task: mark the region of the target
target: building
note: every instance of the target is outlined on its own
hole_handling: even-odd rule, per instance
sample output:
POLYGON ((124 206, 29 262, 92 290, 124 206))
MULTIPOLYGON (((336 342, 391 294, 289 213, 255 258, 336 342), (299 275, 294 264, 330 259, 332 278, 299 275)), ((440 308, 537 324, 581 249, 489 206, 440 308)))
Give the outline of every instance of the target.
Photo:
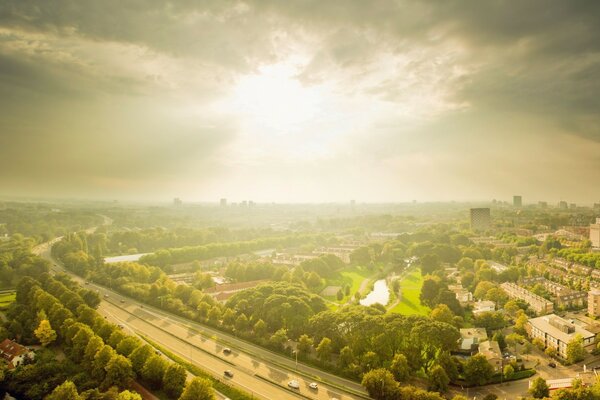
POLYGON ((592 244, 592 247, 599 248, 600 248, 600 218, 596 218, 596 223, 590 225, 590 234, 589 232, 590 237, 589 238, 592 244))
POLYGON ((548 203, 545 201, 539 201, 538 203, 538 207, 542 209, 547 209, 548 207, 548 203))
POLYGON ((173 204, 175 207, 179 207, 182 206, 182 200, 179 198, 174 198, 173 200, 173 204))
POLYGON ((460 329, 460 333, 461 337, 459 347, 458 354, 465 356, 471 356, 477 353, 479 348, 479 344, 489 339, 485 328, 464 328, 460 329))
POLYGON ((486 359, 492 366, 495 372, 501 371, 503 364, 503 360, 499 345, 497 341, 489 340, 479 343, 479 354, 484 355, 486 359))
POLYGON ((523 280, 523 285, 532 286, 538 284, 542 285, 554 298, 555 306, 563 308, 582 308, 584 307, 588 297, 588 293, 573 290, 566 286, 549 280, 543 277, 540 276, 531 278, 523 280))
POLYGON ((599 317, 600 315, 600 289, 593 289, 588 292, 588 315, 591 317, 599 317))
POLYGON ((9 339, 6 339, 0 343, 0 356, 7 362, 8 368, 15 368, 23 363, 27 359, 34 359, 35 355, 34 352, 23 346, 9 339))
POLYGON ((522 207, 522 196, 518 195, 514 195, 516 196, 513 196, 513 206, 516 207, 522 207))
POLYGON ((479 301, 474 303, 473 310, 473 314, 476 316, 484 312, 491 312, 495 311, 495 304, 493 301, 485 300, 483 301, 479 301))
POLYGON ((524 301, 528 303, 529 305, 536 313, 541 315, 550 313, 554 311, 554 306, 552 302, 540 296, 533 293, 528 290, 513 283, 509 282, 505 282, 501 284, 501 288, 507 293, 509 297, 519 299, 524 301))
POLYGON ((567 358, 567 346, 575 337, 578 334, 582 336, 584 348, 590 346, 594 347, 595 334, 570 321, 564 319, 554 314, 550 314, 545 316, 530 319, 526 327, 528 333, 532 340, 538 338, 542 340, 546 347, 552 347, 556 349, 558 354, 563 358, 567 358))
POLYGON ((490 208, 471 208, 470 211, 471 226, 471 230, 476 231, 485 231, 490 229, 491 223, 490 208))
POLYGON ((220 205, 220 207, 226 207, 227 205, 227 199, 225 198, 221 198, 219 203, 220 205))
POLYGON ((559 209, 564 209, 562 210, 568 209, 568 205, 566 201, 560 201, 558 204, 559 209))

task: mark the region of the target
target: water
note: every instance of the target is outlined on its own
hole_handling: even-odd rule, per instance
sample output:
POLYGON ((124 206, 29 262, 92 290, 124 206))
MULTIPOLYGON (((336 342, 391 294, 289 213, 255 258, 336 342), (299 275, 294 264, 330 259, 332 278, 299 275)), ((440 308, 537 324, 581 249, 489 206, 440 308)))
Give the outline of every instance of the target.
POLYGON ((382 279, 375 282, 373 290, 364 298, 360 300, 360 304, 365 306, 369 306, 376 303, 379 303, 385 306, 388 304, 390 297, 390 293, 385 279, 382 279))
POLYGON ((137 254, 125 255, 110 257, 106 257, 104 260, 105 264, 106 263, 129 262, 138 261, 141 257, 151 253, 141 253, 137 254))

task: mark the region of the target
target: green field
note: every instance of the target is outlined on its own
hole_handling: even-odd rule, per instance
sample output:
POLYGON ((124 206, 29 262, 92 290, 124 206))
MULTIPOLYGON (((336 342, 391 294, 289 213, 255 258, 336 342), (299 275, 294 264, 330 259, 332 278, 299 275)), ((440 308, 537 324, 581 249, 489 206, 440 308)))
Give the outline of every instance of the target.
POLYGON ((353 295, 359 288, 361 284, 364 280, 369 278, 372 273, 365 269, 353 268, 354 269, 347 270, 340 273, 345 279, 346 283, 351 283, 351 295, 353 295))
POLYGON ((359 289, 362 282, 366 279, 368 279, 372 276, 373 272, 363 267, 353 267, 340 272, 338 277, 334 279, 329 279, 326 284, 326 286, 339 286, 343 287, 346 285, 350 285, 350 295, 345 297, 340 301, 337 300, 336 296, 324 296, 325 299, 329 301, 328 306, 331 309, 337 309, 338 306, 346 304, 354 295, 359 289))
POLYGON ((16 295, 15 292, 5 293, 0 294, 0 308, 5 308, 15 301, 15 299, 16 295))
POLYGON ((418 314, 427 316, 430 310, 429 307, 421 305, 419 298, 423 280, 419 269, 415 269, 402 279, 400 286, 401 286, 401 301, 388 312, 398 313, 406 315, 418 314))

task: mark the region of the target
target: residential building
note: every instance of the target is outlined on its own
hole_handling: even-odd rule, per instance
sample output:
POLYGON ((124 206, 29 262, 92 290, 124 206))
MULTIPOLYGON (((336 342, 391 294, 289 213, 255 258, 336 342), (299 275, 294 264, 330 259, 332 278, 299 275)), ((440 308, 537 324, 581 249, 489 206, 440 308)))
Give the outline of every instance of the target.
POLYGON ((565 201, 560 201, 558 205, 559 209, 564 209, 562 210, 568 209, 568 203, 565 201))
POLYGON ((507 266, 494 261, 488 260, 487 263, 490 267, 492 269, 498 273, 501 273, 509 269, 508 268, 507 266))
POLYGON ((490 208, 470 208, 471 229, 474 231, 485 231, 489 229, 491 225, 490 208))
POLYGON ((523 280, 523 284, 528 286, 537 284, 541 284, 549 293, 553 295, 555 304, 557 307, 566 308, 582 308, 584 307, 588 297, 588 293, 573 290, 566 286, 549 280, 540 276, 538 277, 530 278, 523 280))
POLYGON ((176 207, 181 207, 183 203, 181 199, 179 198, 174 198, 173 201, 173 205, 176 207))
POLYGON ((528 290, 513 283, 509 282, 504 282, 500 287, 507 293, 509 297, 513 298, 520 299, 528 303, 532 310, 541 315, 550 313, 554 311, 554 306, 552 302, 540 296, 533 293, 528 290))
POLYGON ((489 340, 485 341, 480 343, 479 346, 479 354, 484 355, 486 359, 493 367, 495 372, 502 371, 502 364, 503 360, 499 345, 497 341, 489 340))
POLYGON ((590 225, 590 237, 589 237, 592 244, 592 247, 599 248, 600 248, 600 218, 596 218, 596 223, 590 225))
POLYGON ((225 198, 221 198, 220 201, 220 207, 226 207, 227 205, 227 199, 225 198))
POLYGON ((493 301, 485 300, 483 301, 479 301, 474 303, 473 310, 473 314, 476 316, 484 312, 491 312, 495 311, 495 304, 493 301))
POLYGON ((514 195, 516 196, 513 196, 513 206, 516 207, 522 207, 522 196, 518 195, 514 195))
POLYGON ((526 327, 528 333, 532 340, 538 338, 542 340, 546 347, 552 347, 556 349, 558 354, 563 358, 567 358, 567 345, 574 339, 577 334, 581 335, 584 347, 594 346, 595 338, 595 334, 572 322, 564 319, 554 314, 550 314, 545 316, 530 319, 526 327))
POLYGON ((465 328, 460 330, 460 334, 461 336, 458 353, 464 356, 470 356, 476 354, 478 351, 480 343, 488 340, 487 332, 485 328, 465 328))
POLYGON ((7 363, 9 369, 14 368, 20 365, 27 359, 33 359, 35 356, 34 352, 27 348, 9 339, 6 339, 0 343, 0 355, 7 363))
POLYGON ((591 317, 599 317, 600 315, 600 289, 593 289, 588 292, 588 315, 591 317))
POLYGON ((543 201, 539 201, 538 203, 538 207, 542 209, 546 209, 548 206, 547 202, 543 201))

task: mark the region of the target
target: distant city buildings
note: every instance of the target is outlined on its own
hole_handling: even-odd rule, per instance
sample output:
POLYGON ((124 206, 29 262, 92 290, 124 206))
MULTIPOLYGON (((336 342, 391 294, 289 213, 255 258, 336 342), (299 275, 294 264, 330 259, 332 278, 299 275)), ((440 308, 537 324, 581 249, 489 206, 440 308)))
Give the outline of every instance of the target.
POLYGON ((227 199, 225 198, 221 198, 219 203, 220 205, 220 207, 226 207, 227 205, 227 199))
POLYGON ((174 198, 173 200, 173 204, 175 207, 179 207, 182 206, 182 200, 179 198, 174 198))
POLYGON ((514 195, 516 196, 513 196, 513 206, 516 207, 522 207, 522 196, 518 195, 514 195))
POLYGON ((565 210, 568 209, 568 203, 565 201, 560 201, 558 204, 558 208, 561 209, 565 210))
POLYGON ((588 315, 591 317, 600 317, 600 289, 593 289, 588 292, 588 315))
POLYGON ((545 201, 539 201, 538 203, 538 207, 542 209, 546 209, 548 207, 548 203, 545 201))
POLYGON ((589 238, 592 244, 592 247, 600 248, 600 218, 596 218, 596 223, 590 225, 590 236, 589 238))
POLYGON ((505 291, 510 298, 514 298, 522 300, 528 303, 532 310, 541 315, 550 313, 554 311, 554 306, 552 302, 528 290, 513 283, 509 282, 505 282, 501 284, 501 288, 505 291))
POLYGON ((471 226, 471 230, 476 231, 485 231, 489 229, 491 225, 491 221, 490 208, 471 208, 470 211, 471 226))
POLYGON ((563 358, 567 358, 567 346, 575 337, 578 334, 582 336, 584 347, 593 345, 595 340, 595 334, 570 321, 568 321, 554 314, 544 316, 530 319, 526 327, 529 335, 533 339, 538 338, 542 340, 546 347, 552 347, 556 349, 558 354, 563 358))

